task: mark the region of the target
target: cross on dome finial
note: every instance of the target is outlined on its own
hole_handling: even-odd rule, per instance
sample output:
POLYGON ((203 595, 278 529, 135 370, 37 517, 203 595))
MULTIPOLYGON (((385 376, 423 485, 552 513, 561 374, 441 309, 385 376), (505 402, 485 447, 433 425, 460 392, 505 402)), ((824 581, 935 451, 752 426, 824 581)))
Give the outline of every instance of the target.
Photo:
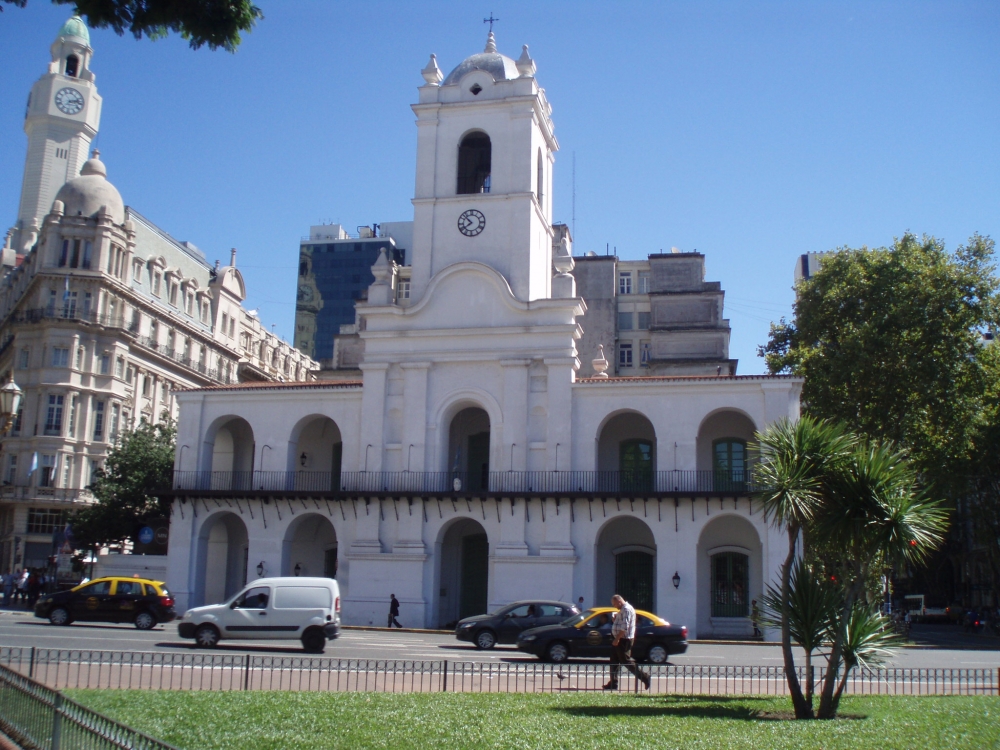
POLYGON ((488 35, 487 43, 484 52, 487 53, 497 53, 497 49, 494 35, 491 30, 488 35))
POLYGON ((489 18, 483 19, 483 23, 489 23, 490 25, 489 31, 492 33, 492 29, 493 23, 500 20, 500 19, 492 16, 492 10, 489 18))

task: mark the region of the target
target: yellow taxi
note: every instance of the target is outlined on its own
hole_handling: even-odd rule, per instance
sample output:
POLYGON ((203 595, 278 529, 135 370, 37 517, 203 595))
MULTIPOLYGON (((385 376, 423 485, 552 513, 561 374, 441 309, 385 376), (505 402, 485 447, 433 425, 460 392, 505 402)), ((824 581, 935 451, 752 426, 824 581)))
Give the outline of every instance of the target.
POLYGON ((139 630, 149 630, 159 623, 164 623, 175 619, 174 599, 163 582, 135 577, 121 577, 114 576, 94 579, 69 590, 41 597, 35 607, 35 616, 46 619, 56 626, 68 625, 75 621, 132 622, 139 630))
MULTIPOLYGON (((611 654, 611 625, 617 610, 612 607, 595 607, 567 619, 560 624, 544 626, 522 631, 517 641, 517 647, 521 650, 555 663, 565 662, 569 657, 608 658, 611 654)), ((687 627, 676 626, 652 613, 636 609, 636 632, 632 652, 633 658, 657 664, 666 663, 669 655, 684 653, 687 648, 687 627)))

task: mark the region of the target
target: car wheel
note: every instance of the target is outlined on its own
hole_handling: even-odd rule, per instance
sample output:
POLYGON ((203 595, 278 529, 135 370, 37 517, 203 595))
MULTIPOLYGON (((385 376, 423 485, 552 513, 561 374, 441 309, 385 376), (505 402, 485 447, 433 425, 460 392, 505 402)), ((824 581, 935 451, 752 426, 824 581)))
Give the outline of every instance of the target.
POLYGON ((654 664, 666 664, 667 662, 668 654, 666 648, 659 644, 655 644, 648 650, 647 657, 648 661, 654 664))
POLYGON ((134 620, 135 627, 140 630, 151 630, 156 624, 156 619, 148 612, 144 611, 137 614, 134 620))
POLYGON ((216 647, 220 639, 219 634, 215 627, 211 625, 206 624, 198 627, 194 635, 197 645, 204 648, 212 648, 216 647))
POLYGON ((326 636, 322 631, 316 630, 312 630, 303 634, 301 640, 304 651, 308 653, 323 653, 326 643, 326 636))
POLYGON ((71 621, 67 610, 62 607, 57 607, 50 612, 49 618, 51 625, 62 626, 69 625, 71 621))
POLYGON ((546 653, 546 657, 549 662, 556 663, 563 663, 567 661, 569 654, 568 648, 566 644, 561 642, 554 642, 548 646, 546 653))
POLYGON ((486 629, 481 631, 476 636, 475 641, 477 649, 486 650, 493 649, 497 641, 496 636, 493 631, 486 629))

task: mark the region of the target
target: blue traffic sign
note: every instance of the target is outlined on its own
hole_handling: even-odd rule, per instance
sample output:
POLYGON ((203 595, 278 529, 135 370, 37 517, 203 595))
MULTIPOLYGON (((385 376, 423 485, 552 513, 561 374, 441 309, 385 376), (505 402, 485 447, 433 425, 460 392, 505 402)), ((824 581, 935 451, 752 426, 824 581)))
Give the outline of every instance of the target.
POLYGON ((154 539, 155 534, 153 529, 147 526, 148 527, 142 527, 139 532, 139 540, 141 544, 147 545, 152 543, 154 539))

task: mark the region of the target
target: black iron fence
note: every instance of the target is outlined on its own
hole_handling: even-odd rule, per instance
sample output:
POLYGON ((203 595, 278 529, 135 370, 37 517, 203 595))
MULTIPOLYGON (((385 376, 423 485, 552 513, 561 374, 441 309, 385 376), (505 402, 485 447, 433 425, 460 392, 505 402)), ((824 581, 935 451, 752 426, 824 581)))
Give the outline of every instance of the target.
POLYGON ((19 672, 0 665, 0 729, 22 747, 43 750, 83 750, 173 750, 172 746, 154 739, 87 708, 67 698, 57 691, 19 672))
POLYGON ((751 472, 675 470, 654 472, 588 471, 400 472, 222 471, 174 471, 174 490, 258 491, 283 492, 430 493, 569 494, 581 493, 634 494, 709 494, 746 495, 758 489, 751 472))
MULTIPOLYGON (((322 656, 237 653, 103 651, 0 647, 0 663, 53 689, 89 688, 104 689, 358 691, 393 692, 479 692, 520 693, 600 690, 610 677, 608 663, 478 662, 343 659, 322 656)), ((651 677, 650 692, 659 694, 712 695, 785 695, 788 689, 782 666, 666 665, 642 665, 651 677)), ((855 669, 848 681, 846 691, 851 694, 924 695, 995 695, 1000 693, 1000 669, 914 668, 855 669)), ((640 690, 639 685, 628 672, 622 671, 621 690, 640 690)), ((812 668, 813 683, 817 685, 824 679, 825 669, 812 668)), ((798 667, 798 678, 804 683, 807 674, 804 667, 798 667)))

